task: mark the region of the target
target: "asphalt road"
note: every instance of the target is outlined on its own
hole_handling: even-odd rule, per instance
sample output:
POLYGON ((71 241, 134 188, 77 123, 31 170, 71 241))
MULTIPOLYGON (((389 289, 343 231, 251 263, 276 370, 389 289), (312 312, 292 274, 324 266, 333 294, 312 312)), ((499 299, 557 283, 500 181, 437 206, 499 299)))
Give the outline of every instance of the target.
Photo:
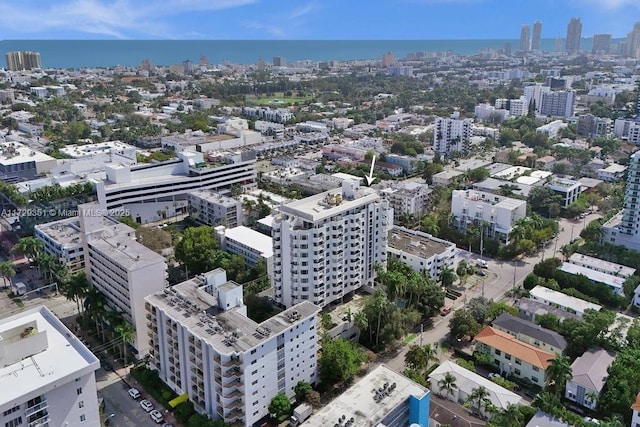
MULTIPOLYGON (((580 235, 582 230, 589 222, 601 217, 599 214, 592 214, 582 220, 561 219, 559 223, 560 230, 557 237, 557 242, 553 241, 542 250, 532 256, 514 262, 508 261, 495 260, 484 257, 488 264, 487 276, 483 278, 476 276, 470 280, 477 282, 477 285, 464 292, 463 297, 457 299, 454 303, 447 298, 447 305, 452 307, 452 311, 448 315, 435 318, 432 328, 426 330, 415 339, 413 343, 433 344, 443 342, 449 332, 448 322, 455 310, 463 307, 468 300, 477 296, 481 296, 483 292, 485 297, 492 300, 506 299, 504 294, 515 287, 521 286, 526 276, 532 272, 534 265, 543 259, 547 259, 553 256, 555 250, 558 257, 562 258, 561 247, 580 235), (484 280, 484 290, 482 285, 484 280)), ((388 367, 399 372, 404 370, 404 356, 410 345, 405 346, 392 357, 384 362, 388 367)), ((480 255, 459 249, 457 256, 457 261, 464 259, 471 262, 475 261, 480 255)))

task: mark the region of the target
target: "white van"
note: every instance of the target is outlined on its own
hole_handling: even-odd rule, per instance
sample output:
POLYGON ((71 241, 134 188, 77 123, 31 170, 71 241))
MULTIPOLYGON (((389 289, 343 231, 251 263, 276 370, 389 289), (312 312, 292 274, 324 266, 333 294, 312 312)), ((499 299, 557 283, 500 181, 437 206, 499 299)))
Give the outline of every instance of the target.
POLYGON ((476 266, 480 267, 481 268, 488 268, 488 266, 487 262, 481 259, 477 259, 476 262, 476 266))

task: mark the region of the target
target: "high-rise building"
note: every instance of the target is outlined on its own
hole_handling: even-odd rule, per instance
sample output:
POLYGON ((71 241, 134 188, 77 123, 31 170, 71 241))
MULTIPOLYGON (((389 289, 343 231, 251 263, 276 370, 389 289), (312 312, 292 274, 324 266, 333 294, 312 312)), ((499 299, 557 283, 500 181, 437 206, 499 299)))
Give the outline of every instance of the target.
POLYGON ((510 42, 506 42, 504 46, 504 54, 507 55, 511 55, 512 51, 512 45, 510 42))
POLYGON ((0 320, 0 426, 100 426, 100 421, 95 372, 100 366, 99 361, 71 331, 50 311, 43 305, 0 320))
POLYGON ((569 25, 568 23, 565 48, 566 52, 570 54, 575 54, 579 53, 582 29, 582 25, 579 18, 571 18, 569 25))
POLYGON ((563 39, 560 37, 556 37, 555 42, 555 46, 554 48, 555 52, 562 52, 563 48, 563 39))
POLYGON ((275 212, 273 224, 273 279, 275 300, 288 308, 306 300, 323 307, 363 287, 374 287, 375 265, 386 266, 388 231, 393 226, 393 209, 374 189, 360 186, 360 180, 345 180, 340 188, 282 205, 275 212))
POLYGON ((520 38, 519 49, 520 52, 525 52, 529 51, 530 47, 530 29, 529 25, 522 25, 520 38))
POLYGON ((473 134, 472 127, 473 121, 470 119, 459 119, 437 118, 435 124, 433 150, 443 154, 447 154, 453 151, 464 151, 467 144, 470 138, 473 134))
POLYGON ((388 51, 387 53, 383 54, 381 62, 382 67, 386 68, 391 66, 395 63, 395 59, 392 51, 388 51))
POLYGON ((557 117, 563 117, 565 118, 572 117, 574 113, 575 95, 575 91, 556 90, 558 91, 553 91, 543 92, 539 110, 542 115, 557 117))
POLYGON ((135 230, 129 227, 123 228, 121 224, 117 226, 106 226, 97 203, 88 203, 78 206, 78 215, 83 236, 83 251, 85 255, 85 268, 87 277, 90 283, 103 294, 109 307, 122 313, 123 319, 133 327, 134 331, 132 346, 139 357, 145 356, 148 349, 148 340, 144 306, 144 298, 149 294, 163 290, 165 286, 166 266, 164 257, 135 241, 135 230))
POLYGON ((42 67, 41 61, 41 57, 39 52, 26 51, 13 51, 11 52, 7 52, 5 56, 6 56, 7 68, 10 71, 16 71, 37 69, 42 67))
POLYGON ((291 398, 295 396, 294 388, 298 382, 317 383, 317 314, 321 309, 307 300, 260 323, 255 322, 247 317, 247 308, 244 304, 242 286, 226 280, 226 271, 219 269, 204 274, 146 297, 145 308, 149 336, 151 343, 149 364, 158 371, 160 378, 179 395, 187 394, 197 411, 215 418, 221 418, 228 424, 251 426, 269 414, 269 405, 276 393, 283 393, 291 398))
POLYGON ((595 54, 608 54, 610 50, 612 35, 610 34, 596 34, 593 36, 592 53, 595 54))
POLYGON ((542 21, 535 21, 533 26, 533 30, 531 44, 531 50, 538 51, 540 50, 541 42, 542 21))
POLYGON ((640 58, 640 22, 636 22, 631 32, 628 33, 626 40, 626 56, 634 58, 640 58))
POLYGON ((274 57, 273 58, 273 66, 282 67, 286 67, 287 65, 287 61, 285 57, 280 56, 276 56, 274 57))

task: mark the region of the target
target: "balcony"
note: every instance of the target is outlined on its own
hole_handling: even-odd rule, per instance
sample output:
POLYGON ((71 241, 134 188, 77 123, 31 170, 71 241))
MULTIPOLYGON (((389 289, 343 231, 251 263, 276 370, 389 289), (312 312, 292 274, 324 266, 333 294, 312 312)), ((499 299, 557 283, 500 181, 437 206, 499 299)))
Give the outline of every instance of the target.
POLYGON ((48 424, 50 420, 50 418, 48 414, 46 414, 40 418, 28 423, 28 427, 33 427, 48 426, 48 424))
POLYGON ((237 377, 241 375, 241 371, 240 367, 235 367, 228 369, 224 370, 223 375, 223 377, 228 378, 233 377, 237 377))
POLYGON ((31 415, 40 411, 48 408, 48 400, 44 400, 39 403, 33 406, 29 407, 25 409, 25 416, 29 417, 31 415))
POLYGON ((239 398, 228 404, 224 404, 224 402, 222 405, 225 410, 232 410, 241 409, 243 408, 243 404, 242 399, 239 398))
POLYGON ((235 387, 223 390, 223 397, 226 398, 239 398, 243 397, 243 393, 235 387))
POLYGON ((232 358, 228 360, 221 363, 221 366, 226 367, 241 367, 242 365, 242 361, 241 359, 232 357, 232 358))

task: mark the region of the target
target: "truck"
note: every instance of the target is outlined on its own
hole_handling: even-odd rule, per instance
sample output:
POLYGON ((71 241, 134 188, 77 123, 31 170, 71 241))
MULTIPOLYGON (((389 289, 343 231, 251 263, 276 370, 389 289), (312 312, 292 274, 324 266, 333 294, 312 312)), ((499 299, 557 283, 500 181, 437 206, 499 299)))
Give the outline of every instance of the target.
POLYGON ((481 259, 477 259, 476 262, 477 267, 484 268, 488 268, 488 265, 486 261, 481 259))
POLYGON ((14 296, 19 296, 24 295, 27 291, 26 285, 22 282, 18 282, 16 283, 12 283, 11 285, 11 289, 14 296))
POLYGON ((302 403, 293 410, 293 414, 290 418, 290 422, 291 426, 295 427, 307 420, 311 415, 313 411, 312 406, 306 403, 302 403))

